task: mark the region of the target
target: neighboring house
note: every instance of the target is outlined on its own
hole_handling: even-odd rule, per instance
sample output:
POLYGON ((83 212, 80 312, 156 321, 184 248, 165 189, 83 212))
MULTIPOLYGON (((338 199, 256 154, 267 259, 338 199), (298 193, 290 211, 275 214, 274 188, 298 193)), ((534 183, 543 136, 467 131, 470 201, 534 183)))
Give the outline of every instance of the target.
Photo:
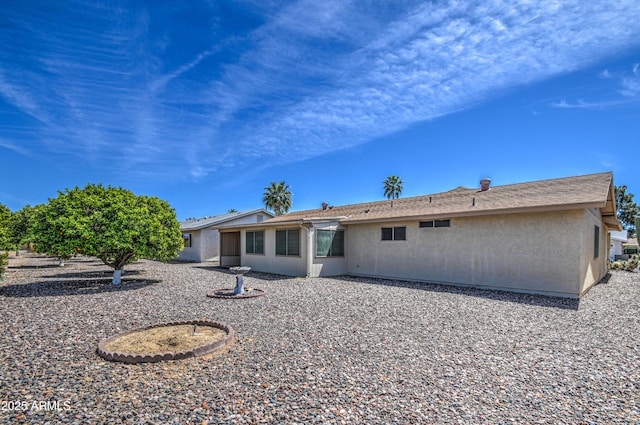
POLYGON ((623 253, 628 255, 632 254, 636 254, 640 253, 638 242, 638 238, 631 238, 627 241, 628 242, 623 244, 623 253))
POLYGON ((578 298, 607 273, 608 230, 622 230, 617 217, 612 173, 590 175, 492 187, 485 180, 482 188, 471 189, 460 187, 444 193, 343 206, 332 207, 289 213, 260 223, 220 228, 221 235, 233 234, 242 241, 238 251, 228 259, 222 254, 221 262, 228 264, 237 263, 257 271, 308 277, 342 275, 366 276, 459 285, 578 298))
POLYGON ((220 257, 220 249, 226 250, 233 249, 233 244, 239 244, 239 240, 227 237, 223 246, 217 227, 223 225, 240 225, 252 223, 257 223, 275 216, 262 208, 248 211, 229 213, 221 215, 189 220, 180 223, 180 229, 182 233, 184 242, 184 248, 179 252, 178 260, 199 262, 208 261, 219 261, 220 257))
POLYGON ((628 234, 627 230, 623 230, 619 231, 609 231, 610 238, 610 242, 609 257, 611 261, 614 261, 621 258, 624 254, 623 249, 623 244, 628 243, 628 234))

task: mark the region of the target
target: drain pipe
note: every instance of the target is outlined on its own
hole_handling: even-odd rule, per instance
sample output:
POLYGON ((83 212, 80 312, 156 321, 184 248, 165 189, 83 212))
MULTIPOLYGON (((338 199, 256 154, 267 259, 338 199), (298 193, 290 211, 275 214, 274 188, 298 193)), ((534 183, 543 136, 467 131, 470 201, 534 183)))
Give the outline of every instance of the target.
POLYGON ((307 278, 311 277, 311 274, 313 266, 313 241, 314 227, 312 223, 310 223, 307 225, 300 224, 301 228, 305 228, 307 235, 306 270, 306 276, 307 278))

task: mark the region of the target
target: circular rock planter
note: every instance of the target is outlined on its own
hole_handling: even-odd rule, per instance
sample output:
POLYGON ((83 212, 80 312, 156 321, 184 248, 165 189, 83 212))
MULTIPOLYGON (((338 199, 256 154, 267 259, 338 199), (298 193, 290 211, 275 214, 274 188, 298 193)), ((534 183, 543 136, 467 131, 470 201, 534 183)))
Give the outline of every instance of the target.
POLYGON ((262 296, 266 294, 266 291, 258 288, 244 288, 244 294, 236 294, 233 288, 221 288, 219 289, 215 289, 209 292, 206 296, 213 298, 238 299, 253 298, 262 296))
POLYGON ((204 320, 194 320, 196 321, 173 322, 155 325, 129 330, 102 340, 98 345, 97 353, 106 360, 128 363, 150 363, 168 360, 177 360, 201 356, 205 355, 222 348, 232 341, 234 334, 233 329, 229 326, 219 322, 204 320))

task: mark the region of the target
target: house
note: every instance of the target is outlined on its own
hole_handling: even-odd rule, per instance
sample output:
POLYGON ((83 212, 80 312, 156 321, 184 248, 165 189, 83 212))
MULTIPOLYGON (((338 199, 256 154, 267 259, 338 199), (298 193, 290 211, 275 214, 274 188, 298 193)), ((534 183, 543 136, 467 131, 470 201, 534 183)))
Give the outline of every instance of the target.
POLYGON ((199 262, 208 261, 219 261, 220 257, 220 250, 221 246, 227 248, 235 243, 239 244, 239 241, 235 241, 228 237, 224 245, 221 245, 221 239, 217 227, 223 225, 239 225, 253 223, 258 223, 275 216, 262 208, 248 211, 227 213, 227 214, 187 220, 180 223, 180 228, 184 242, 184 248, 179 252, 178 260, 199 262))
POLYGON ((609 257, 612 262, 618 259, 621 259, 624 254, 623 249, 623 244, 628 243, 628 234, 627 230, 615 231, 615 230, 609 231, 610 241, 609 257))
POLYGON ((612 172, 491 187, 488 179, 482 180, 480 188, 457 188, 443 193, 334 207, 323 204, 322 208, 290 213, 257 223, 219 228, 222 235, 234 233, 241 242, 239 248, 229 260, 222 255, 221 262, 230 263, 239 258, 238 264, 260 271, 295 276, 309 277, 343 275, 365 276, 467 286, 578 298, 607 273, 608 230, 622 230, 616 215, 615 195, 612 172))
POLYGON ((626 254, 627 256, 632 254, 636 254, 640 253, 640 251, 637 238, 630 238, 627 242, 623 244, 623 254, 626 254))

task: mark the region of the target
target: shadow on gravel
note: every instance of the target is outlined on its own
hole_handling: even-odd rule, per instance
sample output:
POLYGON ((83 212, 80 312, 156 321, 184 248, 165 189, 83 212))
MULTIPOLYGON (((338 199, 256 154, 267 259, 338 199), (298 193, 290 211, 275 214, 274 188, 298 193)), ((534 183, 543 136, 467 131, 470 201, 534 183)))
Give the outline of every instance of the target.
POLYGON ((360 283, 391 286, 417 289, 432 292, 448 293, 494 300, 535 306, 555 308, 571 310, 578 310, 579 306, 579 299, 564 298, 540 295, 509 292, 461 286, 454 286, 420 282, 400 281, 372 278, 345 276, 336 276, 331 279, 360 283))
MULTIPOLYGON (((244 275, 245 277, 265 281, 291 281, 299 278, 290 276, 267 273, 261 272, 254 272, 252 271, 244 275)), ((236 275, 230 271, 229 272, 229 267, 221 266, 196 266, 193 268, 198 268, 204 270, 215 271, 234 276, 236 275)))
POLYGON ((57 264, 44 264, 40 265, 29 265, 13 266, 9 265, 7 269, 20 270, 31 270, 44 269, 55 268, 60 269, 64 269, 65 266, 60 266, 57 264))
MULTIPOLYGON (((82 278, 86 279, 95 278, 111 278, 113 275, 113 270, 107 270, 103 271, 97 271, 81 272, 65 273, 43 276, 47 278, 82 278)), ((131 276, 138 275, 141 273, 136 270, 129 271, 127 269, 123 275, 123 280, 125 276, 131 276)))
POLYGON ((161 280, 147 279, 122 279, 122 283, 118 285, 113 285, 111 279, 92 279, 60 281, 43 281, 24 284, 20 284, 8 285, 0 288, 0 296, 9 297, 37 297, 81 295, 87 295, 100 293, 119 292, 136 290, 161 282, 161 280))

